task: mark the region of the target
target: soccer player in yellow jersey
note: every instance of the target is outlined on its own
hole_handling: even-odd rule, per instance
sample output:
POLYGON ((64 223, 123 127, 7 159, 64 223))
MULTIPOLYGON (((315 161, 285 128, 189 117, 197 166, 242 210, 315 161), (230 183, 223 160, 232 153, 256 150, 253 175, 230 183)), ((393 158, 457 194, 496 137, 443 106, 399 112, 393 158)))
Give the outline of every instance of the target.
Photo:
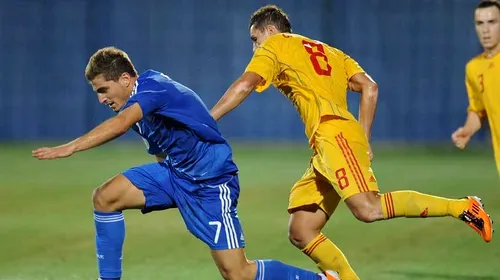
POLYGON ((291 242, 313 260, 321 270, 333 270, 338 272, 343 280, 359 279, 341 251, 321 231, 340 201, 344 201, 356 218, 367 223, 399 217, 432 217, 451 216, 466 222, 488 243, 492 238, 492 223, 477 197, 469 197, 461 199, 450 199, 428 195, 413 191, 399 191, 380 194, 376 179, 371 167, 370 133, 378 95, 377 85, 365 72, 358 63, 340 50, 318 41, 291 32, 291 25, 286 14, 276 6, 264 6, 255 12, 250 18, 250 33, 254 46, 254 55, 242 76, 235 81, 211 111, 212 116, 217 120, 236 107, 254 90, 262 92, 272 84, 291 101, 301 116, 310 145, 314 151, 310 165, 303 176, 291 189, 288 209, 290 214, 289 235, 291 242), (348 111, 346 98, 348 89, 361 93, 359 121, 348 111))
POLYGON ((456 130, 452 135, 452 140, 458 148, 464 149, 472 136, 475 133, 481 128, 482 121, 487 117, 490 125, 496 164, 500 176, 500 3, 496 1, 482 1, 478 5, 475 11, 475 23, 476 31, 484 52, 469 61, 466 67, 466 86, 469 99, 468 115, 464 125, 456 130))

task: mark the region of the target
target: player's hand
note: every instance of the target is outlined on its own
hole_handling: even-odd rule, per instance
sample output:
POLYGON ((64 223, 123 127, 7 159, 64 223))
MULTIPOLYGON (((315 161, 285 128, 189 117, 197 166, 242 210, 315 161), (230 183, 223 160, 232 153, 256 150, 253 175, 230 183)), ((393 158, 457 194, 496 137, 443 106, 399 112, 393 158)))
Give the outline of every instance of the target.
POLYGON ((32 151, 32 156, 40 160, 52 159, 63 158, 71 156, 74 152, 74 147, 72 147, 72 145, 67 144, 55 147, 43 147, 32 151))
POLYGON ((457 148, 462 149, 464 149, 469 141, 472 135, 471 133, 466 130, 462 127, 460 127, 453 133, 451 137, 453 142, 457 148))

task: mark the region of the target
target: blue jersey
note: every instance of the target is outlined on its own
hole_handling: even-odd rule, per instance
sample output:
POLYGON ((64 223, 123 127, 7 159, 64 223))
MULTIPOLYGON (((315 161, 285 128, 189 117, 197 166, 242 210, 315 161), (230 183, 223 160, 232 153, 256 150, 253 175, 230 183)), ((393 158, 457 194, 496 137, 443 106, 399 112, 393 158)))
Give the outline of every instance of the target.
POLYGON ((122 110, 137 102, 143 111, 143 118, 131 128, 144 138, 148 153, 153 154, 165 153, 167 155, 166 162, 179 176, 196 181, 208 180, 218 178, 224 175, 237 172, 237 167, 233 161, 231 148, 218 129, 216 123, 203 102, 194 91, 159 72, 152 70, 148 70, 139 76, 131 96, 122 110))

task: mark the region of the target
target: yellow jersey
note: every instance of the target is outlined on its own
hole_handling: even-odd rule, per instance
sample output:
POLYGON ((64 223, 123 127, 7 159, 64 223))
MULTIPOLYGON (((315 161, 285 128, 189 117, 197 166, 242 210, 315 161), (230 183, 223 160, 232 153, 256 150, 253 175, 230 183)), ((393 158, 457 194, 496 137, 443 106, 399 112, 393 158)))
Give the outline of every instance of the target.
POLYGON ((340 50, 318 41, 300 35, 287 33, 279 33, 269 37, 255 50, 254 54, 245 71, 253 72, 261 76, 263 80, 261 84, 257 86, 256 91, 261 92, 265 90, 272 84, 293 103, 305 125, 305 132, 311 144, 314 134, 321 121, 321 117, 330 115, 352 120, 357 120, 348 110, 347 103, 347 92, 349 79, 356 73, 365 73, 358 63, 340 50))
POLYGON ((494 56, 489 58, 484 54, 477 56, 468 62, 466 68, 466 85, 469 101, 468 111, 473 111, 482 117, 487 117, 490 125, 492 140, 498 172, 500 173, 500 52, 494 56))

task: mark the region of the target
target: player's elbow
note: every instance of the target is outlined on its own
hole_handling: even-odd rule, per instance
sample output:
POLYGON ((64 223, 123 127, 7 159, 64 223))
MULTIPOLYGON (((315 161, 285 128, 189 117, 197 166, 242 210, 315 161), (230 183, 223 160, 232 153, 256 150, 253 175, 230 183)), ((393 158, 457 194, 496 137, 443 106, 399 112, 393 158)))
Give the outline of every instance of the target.
POLYGON ((372 80, 365 85, 363 89, 363 94, 365 95, 366 93, 367 97, 368 97, 376 99, 378 98, 378 84, 372 80))
POLYGON ((238 100, 242 100, 246 98, 252 91, 254 88, 253 84, 247 81, 242 81, 235 86, 235 95, 238 100))
POLYGON ((223 97, 222 102, 223 103, 228 105, 230 110, 234 109, 240 105, 246 98, 252 90, 249 86, 244 83, 238 83, 231 88, 229 94, 227 94, 223 97))
POLYGON ((261 76, 255 73, 251 72, 245 72, 235 83, 235 88, 236 90, 243 99, 247 97, 262 81, 263 80, 261 76))
POLYGON ((368 104, 376 104, 378 100, 378 85, 375 83, 370 83, 362 88, 362 93, 361 91, 362 97, 363 102, 368 102, 368 104))

